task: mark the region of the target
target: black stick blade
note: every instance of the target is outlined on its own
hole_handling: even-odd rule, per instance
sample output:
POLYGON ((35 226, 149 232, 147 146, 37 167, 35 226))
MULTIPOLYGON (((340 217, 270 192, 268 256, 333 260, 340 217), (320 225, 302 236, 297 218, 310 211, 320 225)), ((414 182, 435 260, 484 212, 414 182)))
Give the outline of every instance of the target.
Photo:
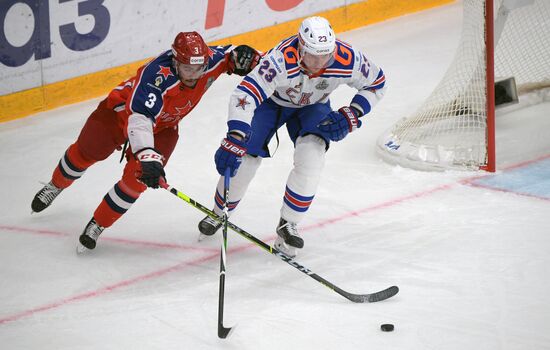
POLYGON ((234 328, 234 327, 225 328, 222 324, 219 324, 218 327, 218 337, 222 339, 226 339, 232 332, 234 328))
POLYGON ((394 296, 399 292, 399 288, 395 285, 384 290, 377 292, 369 294, 354 294, 345 292, 343 295, 345 297, 349 300, 356 303, 370 303, 382 301, 390 298, 394 296))

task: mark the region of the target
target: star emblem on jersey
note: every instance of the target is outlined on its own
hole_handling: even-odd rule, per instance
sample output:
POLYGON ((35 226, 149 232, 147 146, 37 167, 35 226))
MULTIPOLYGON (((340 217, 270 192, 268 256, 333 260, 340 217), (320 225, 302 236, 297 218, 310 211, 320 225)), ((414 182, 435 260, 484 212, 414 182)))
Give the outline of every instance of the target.
POLYGON ((160 68, 157 74, 162 74, 163 78, 165 79, 169 77, 169 76, 173 76, 172 71, 171 73, 170 67, 160 66, 160 68))
POLYGON ((190 109, 191 105, 192 107, 191 101, 187 101, 189 102, 183 107, 175 107, 176 112, 172 114, 175 116, 178 116, 183 115, 186 111, 190 109))
POLYGON ((240 107, 244 110, 245 110, 246 106, 247 105, 251 103, 247 101, 247 96, 246 96, 242 98, 238 98, 238 104, 236 106, 237 108, 240 107))

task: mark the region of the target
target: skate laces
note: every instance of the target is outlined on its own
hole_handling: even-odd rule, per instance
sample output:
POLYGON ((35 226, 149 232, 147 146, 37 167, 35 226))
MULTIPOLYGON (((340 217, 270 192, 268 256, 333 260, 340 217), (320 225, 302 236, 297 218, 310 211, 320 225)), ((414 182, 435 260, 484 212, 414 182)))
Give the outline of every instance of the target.
POLYGON ((48 183, 42 183, 44 184, 44 188, 37 194, 38 199, 43 202, 43 203, 48 204, 53 201, 62 190, 62 189, 58 188, 50 182, 48 183))
POLYGON ((299 237, 297 226, 297 224, 292 222, 286 222, 278 228, 286 235, 293 236, 297 236, 299 237))
POLYGON ((104 229, 104 228, 100 226, 94 221, 92 221, 86 228, 86 230, 85 234, 95 240, 97 240, 100 235, 104 229))
POLYGON ((202 221, 205 223, 207 223, 214 227, 218 227, 222 224, 209 216, 208 216, 202 221))

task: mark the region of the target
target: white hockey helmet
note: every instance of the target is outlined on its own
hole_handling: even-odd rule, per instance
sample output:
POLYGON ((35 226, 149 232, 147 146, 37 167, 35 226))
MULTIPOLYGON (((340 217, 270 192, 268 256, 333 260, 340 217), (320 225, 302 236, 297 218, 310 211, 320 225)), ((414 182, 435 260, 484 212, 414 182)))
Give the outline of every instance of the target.
POLYGON ((333 52, 336 46, 335 40, 336 42, 335 34, 329 22, 324 17, 314 16, 305 19, 301 24, 298 35, 300 44, 301 44, 303 51, 316 56, 329 54, 333 52))

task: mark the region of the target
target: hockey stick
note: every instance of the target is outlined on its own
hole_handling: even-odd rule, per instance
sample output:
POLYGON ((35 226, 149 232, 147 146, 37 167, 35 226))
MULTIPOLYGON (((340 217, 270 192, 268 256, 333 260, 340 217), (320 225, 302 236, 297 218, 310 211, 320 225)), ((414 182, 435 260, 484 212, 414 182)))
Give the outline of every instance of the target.
POLYGON ((232 330, 232 326, 227 328, 223 326, 224 297, 225 283, 226 262, 227 240, 228 216, 228 202, 230 179, 230 168, 227 168, 224 177, 224 192, 223 213, 222 217, 223 229, 223 237, 220 256, 220 264, 219 287, 218 317, 218 337, 224 339, 229 335, 232 330))
MULTIPOLYGON (((349 300, 356 303, 369 303, 381 301, 392 297, 399 292, 398 286, 392 286, 386 289, 377 292, 365 294, 353 294, 342 289, 318 275, 312 271, 286 255, 232 223, 227 221, 228 227, 248 240, 256 244, 264 250, 276 256, 301 272, 309 276, 318 282, 349 300)), ((178 197, 217 221, 221 222, 222 218, 206 207, 164 182, 160 185, 174 195, 178 197)))

